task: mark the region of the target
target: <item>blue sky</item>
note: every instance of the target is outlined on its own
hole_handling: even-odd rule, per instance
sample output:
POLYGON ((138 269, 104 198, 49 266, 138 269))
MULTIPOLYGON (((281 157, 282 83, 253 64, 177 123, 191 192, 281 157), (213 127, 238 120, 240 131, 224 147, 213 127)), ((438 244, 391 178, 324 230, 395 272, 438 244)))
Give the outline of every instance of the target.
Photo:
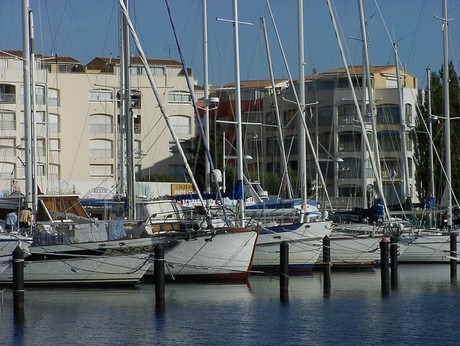
MULTIPOLYGON (((397 40, 400 60, 407 70, 419 79, 419 87, 426 87, 426 67, 438 72, 443 61, 441 21, 434 17, 442 15, 442 0, 363 0, 365 16, 368 26, 370 64, 375 65, 394 64, 392 41, 397 40)), ((38 53, 71 56, 85 64, 97 56, 119 55, 118 28, 118 0, 30 0, 35 22, 36 49, 38 53)), ((270 79, 260 17, 266 18, 273 67, 276 78, 288 77, 268 10, 267 0, 238 0, 240 20, 254 25, 240 25, 240 51, 241 79, 270 79)), ((315 68, 319 73, 343 66, 327 5, 325 0, 304 0, 305 73, 309 75, 315 68)), ((167 13, 164 0, 130 0, 130 13, 147 55, 151 58, 168 58, 179 59, 167 13)), ((225 84, 234 80, 233 61, 233 31, 231 23, 216 20, 216 18, 232 19, 233 0, 208 0, 209 83, 214 84, 225 84)), ((192 68, 196 79, 203 82, 202 35, 202 0, 168 0, 187 65, 192 68)), ((298 79, 297 20, 297 0, 269 0, 292 76, 298 79)), ((361 36, 357 0, 331 0, 339 26, 349 65, 361 65, 361 41, 354 39, 361 36)), ((21 28, 21 0, 0 0, 0 49, 22 49, 21 28)), ((457 53, 460 45, 460 0, 448 0, 449 32, 449 59, 453 61, 459 73, 460 58, 457 53)))

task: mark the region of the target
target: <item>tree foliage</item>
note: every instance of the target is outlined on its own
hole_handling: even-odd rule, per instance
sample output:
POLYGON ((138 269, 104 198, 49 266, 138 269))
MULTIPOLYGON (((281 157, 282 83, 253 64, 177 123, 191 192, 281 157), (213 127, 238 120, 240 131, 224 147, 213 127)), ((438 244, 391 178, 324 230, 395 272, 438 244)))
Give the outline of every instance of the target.
MULTIPOLYGON (((443 67, 437 72, 432 72, 430 77, 431 101, 431 114, 437 116, 437 122, 432 115, 432 141, 434 149, 434 188, 436 200, 440 202, 446 184, 445 165, 446 160, 445 129, 446 119, 445 121, 444 103, 443 80, 444 70, 443 67)), ((420 200, 427 200, 431 195, 431 188, 429 150, 429 146, 431 142, 428 129, 428 99, 425 99, 424 108, 416 126, 417 136, 414 161, 416 166, 416 172, 417 188, 420 200)), ((451 61, 449 64, 449 95, 450 131, 452 186, 454 192, 460 191, 460 178, 457 176, 460 171, 460 158, 457 151, 460 149, 460 121, 453 119, 460 116, 460 90, 458 76, 451 61)), ((425 90, 425 95, 428 95, 427 90, 425 90)))

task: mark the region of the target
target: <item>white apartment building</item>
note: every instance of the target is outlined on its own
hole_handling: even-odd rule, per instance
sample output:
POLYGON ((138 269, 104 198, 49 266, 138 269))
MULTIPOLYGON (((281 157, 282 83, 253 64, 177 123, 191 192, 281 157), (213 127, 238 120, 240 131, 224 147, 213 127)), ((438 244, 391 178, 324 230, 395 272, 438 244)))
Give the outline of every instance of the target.
MULTIPOLYGON (((307 144, 307 177, 310 196, 317 199, 324 205, 329 205, 317 168, 313 153, 318 157, 319 165, 333 209, 369 208, 380 195, 371 162, 373 156, 375 164, 379 161, 383 191, 387 204, 403 204, 409 197, 413 203, 418 201, 415 185, 414 147, 415 135, 414 131, 418 98, 417 82, 415 77, 405 71, 400 71, 401 88, 398 88, 396 66, 371 66, 371 75, 373 106, 376 121, 374 133, 370 115, 371 108, 367 88, 363 88, 363 70, 361 66, 349 67, 354 89, 351 88, 344 68, 305 76, 306 121, 312 145, 307 144), (365 144, 365 139, 358 114, 358 107, 362 113, 364 129, 370 145, 370 155, 365 144), (356 96, 358 106, 354 104, 353 89, 356 96), (378 161, 374 145, 376 141, 378 148, 378 161)), ((243 107, 243 121, 252 122, 262 125, 245 125, 245 153, 257 159, 257 164, 252 160, 248 164, 258 171, 275 172, 283 173, 283 163, 272 89, 270 81, 255 83, 241 82, 246 95, 252 95, 252 102, 246 101, 249 106, 243 107), (260 104, 256 91, 263 94, 263 105, 260 104)), ((299 117, 299 109, 292 87, 284 85, 278 81, 276 93, 288 166, 292 173, 299 172, 299 147, 297 142, 300 128, 299 117)), ((291 179, 295 195, 300 196, 299 176, 293 175, 291 179)), ((294 81, 294 86, 298 96, 298 81, 294 81)), ((224 108, 224 114, 231 113, 224 108)))
MULTIPOLYGON (((84 196, 102 194, 116 195, 119 178, 120 136, 120 58, 96 58, 85 66, 75 59, 68 57, 45 57, 39 56, 35 65, 35 103, 34 107, 36 162, 37 169, 36 178, 39 189, 44 193, 74 193, 84 196)), ((148 175, 170 176, 174 181, 185 181, 183 161, 177 153, 177 148, 162 116, 140 59, 132 56, 130 69, 131 75, 131 109, 134 120, 134 155, 136 180, 141 180, 148 175)), ((7 195, 13 190, 24 192, 24 141, 24 111, 22 51, 2 51, 0 57, 0 192, 7 195)), ((191 139, 195 133, 194 113, 182 66, 178 61, 166 59, 148 59, 149 66, 161 95, 163 104, 179 139, 183 142, 185 152, 191 149, 191 139)), ((186 70, 193 82, 192 70, 186 70)))

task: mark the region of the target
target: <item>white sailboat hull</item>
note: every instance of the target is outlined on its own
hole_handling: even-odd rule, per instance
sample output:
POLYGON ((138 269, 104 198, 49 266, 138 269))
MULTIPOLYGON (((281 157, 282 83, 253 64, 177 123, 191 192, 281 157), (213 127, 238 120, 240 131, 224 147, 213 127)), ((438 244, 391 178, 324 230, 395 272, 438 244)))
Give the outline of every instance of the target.
POLYGON ((197 238, 179 242, 175 247, 165 251, 165 274, 174 279, 181 280, 205 280, 209 279, 230 280, 247 279, 251 269, 255 245, 259 234, 254 230, 232 228, 228 230, 219 230, 216 234, 197 238))
POLYGON ((261 232, 256 247, 253 267, 254 271, 261 271, 270 272, 278 269, 280 264, 280 245, 284 240, 289 244, 289 269, 290 273, 294 273, 311 272, 315 263, 322 252, 322 244, 324 236, 329 235, 331 231, 331 222, 327 221, 318 221, 320 222, 302 223, 273 227, 269 227, 268 231, 261 232))
POLYGON ((373 265, 380 261, 380 243, 383 237, 379 236, 366 235, 338 234, 333 232, 330 237, 330 256, 332 265, 353 267, 365 265, 373 265))
MULTIPOLYGON (((123 256, 91 256, 75 258, 57 259, 50 259, 34 261, 29 261, 25 257, 24 264, 24 285, 91 285, 112 284, 134 285, 138 283, 149 267, 152 263, 148 256, 144 255, 125 255, 123 256)), ((13 270, 11 261, 0 263, 0 284, 11 284, 13 270)))
MULTIPOLYGON (((397 262, 404 263, 445 263, 450 261, 450 235, 422 235, 415 237, 401 237, 399 242, 400 248, 404 250, 399 257, 397 262)), ((460 248, 460 242, 457 238, 457 248, 460 248)))

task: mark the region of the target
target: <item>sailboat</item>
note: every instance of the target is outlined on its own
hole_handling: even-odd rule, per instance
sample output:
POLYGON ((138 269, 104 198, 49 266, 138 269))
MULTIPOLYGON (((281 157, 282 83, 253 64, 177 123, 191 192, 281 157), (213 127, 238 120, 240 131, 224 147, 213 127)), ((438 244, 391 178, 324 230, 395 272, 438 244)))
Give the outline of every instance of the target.
MULTIPOLYGON (((31 79, 34 65, 32 48, 33 44, 33 24, 32 14, 28 0, 23 0, 22 7, 23 29, 23 54, 22 58, 24 69, 24 111, 26 131, 26 191, 25 196, 18 196, 4 197, 3 201, 15 200, 16 207, 33 205, 37 228, 33 229, 34 234, 34 245, 24 249, 24 284, 29 285, 58 285, 115 284, 137 284, 145 273, 151 264, 148 253, 127 253, 123 251, 118 251, 116 256, 104 249, 102 244, 97 242, 71 243, 64 233, 58 234, 58 230, 67 229, 74 238, 83 227, 94 228, 95 222, 89 218, 80 205, 68 196, 38 196, 34 172, 35 157, 31 149, 33 132, 32 126, 31 107, 32 103, 30 95, 34 83, 31 79), (66 216, 70 208, 75 213, 75 220, 71 220, 66 216), (39 234, 39 227, 50 231, 39 234), (94 251, 98 246, 101 251, 94 251), (60 241, 61 245, 53 245, 60 241), (79 210, 83 213, 77 216, 79 210)), ((2 257, 0 264, 0 284, 11 284, 12 280, 11 252, 8 257, 2 257)), ((123 245, 117 240, 117 248, 123 245)))
MULTIPOLYGON (((400 240, 401 245, 405 248, 404 252, 397 261, 404 263, 435 263, 448 262, 453 259, 458 260, 457 254, 453 257, 449 256, 450 246, 450 234, 455 231, 452 229, 453 223, 452 193, 451 180, 451 147, 450 126, 449 81, 448 39, 448 33, 449 21, 447 17, 447 0, 442 0, 442 7, 443 49, 443 106, 445 122, 445 146, 446 160, 445 164, 446 178, 446 194, 447 199, 446 222, 446 229, 442 230, 426 230, 420 229, 410 233, 405 233, 401 235, 400 240)), ((432 142, 431 137, 428 141, 432 142)), ((457 238, 457 247, 459 241, 457 238)))
MULTIPOLYGON (((253 265, 254 270, 270 273, 278 269, 280 261, 280 245, 283 241, 289 244, 289 274, 298 274, 311 272, 322 250, 322 240, 324 236, 330 234, 331 228, 331 221, 323 220, 316 206, 308 200, 306 190, 306 164, 301 164, 302 188, 302 197, 298 199, 280 200, 263 200, 250 206, 244 206, 243 197, 238 202, 240 216, 236 219, 259 225, 260 233, 257 242, 253 265)), ((237 126, 237 148, 238 187, 243 188, 243 163, 242 128, 240 103, 240 92, 238 36, 238 15, 237 0, 233 1, 234 19, 235 71, 236 80, 235 85, 235 103, 237 126)), ((302 1, 299 1, 299 41, 300 81, 304 79, 303 66, 303 31, 300 27, 303 19, 302 1)), ((301 117, 305 115, 303 107, 300 113, 299 147, 305 147, 306 143, 305 134, 307 130, 304 126, 305 120, 301 117)), ((305 85, 300 82, 300 94, 305 98, 305 85)), ((300 153, 300 160, 306 161, 306 155, 300 153)), ((243 196, 242 190, 238 195, 243 196)))
MULTIPOLYGON (((185 207, 172 200, 158 201, 149 201, 140 204, 148 209, 149 205, 158 203, 170 210, 169 215, 173 220, 155 222, 156 217, 148 212, 147 223, 153 238, 160 236, 169 237, 178 241, 174 247, 165 248, 165 271, 168 276, 176 280, 236 280, 248 279, 251 270, 255 244, 258 236, 256 229, 245 227, 213 227, 212 216, 207 208, 199 190, 179 141, 164 107, 155 82, 133 25, 128 14, 127 5, 120 0, 120 7, 126 22, 126 27, 130 31, 145 69, 151 86, 167 126, 178 148, 185 165, 205 212, 204 216, 198 217, 194 214, 190 215, 189 210, 185 207), (172 226, 170 230, 157 232, 160 223, 172 226), (188 215, 194 219, 184 219, 184 215, 188 215)), ((186 72, 185 77, 191 93, 196 115, 198 115, 190 81, 186 72)), ((179 43, 176 35, 176 41, 184 69, 186 69, 179 43)), ((172 26, 174 28, 169 6, 167 6, 172 26)), ((205 148, 208 149, 208 145, 205 140, 205 148)))
POLYGON ((362 1, 358 1, 360 16, 363 50, 363 103, 365 104, 368 96, 371 114, 371 123, 373 132, 374 146, 373 151, 368 139, 367 130, 363 120, 361 109, 366 110, 365 106, 360 108, 358 102, 351 78, 349 68, 343 50, 334 15, 330 1, 327 1, 328 6, 348 80, 353 98, 354 104, 361 128, 361 137, 366 145, 366 150, 362 153, 369 153, 369 159, 372 165, 375 180, 377 184, 380 201, 371 208, 365 211, 373 222, 356 222, 357 220, 349 219, 353 222, 344 222, 339 218, 353 215, 347 212, 334 214, 338 219, 330 238, 332 268, 339 269, 373 268, 380 260, 379 244, 381 240, 400 233, 404 225, 394 220, 388 220, 389 215, 382 186, 379 157, 374 109, 373 93, 370 75, 371 74, 367 51, 367 41, 362 1))

